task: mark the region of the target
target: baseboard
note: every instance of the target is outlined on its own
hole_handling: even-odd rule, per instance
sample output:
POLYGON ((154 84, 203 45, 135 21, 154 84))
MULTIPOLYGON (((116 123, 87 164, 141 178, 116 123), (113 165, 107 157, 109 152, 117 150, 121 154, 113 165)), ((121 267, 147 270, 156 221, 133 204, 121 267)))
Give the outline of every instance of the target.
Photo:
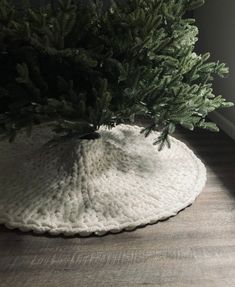
POLYGON ((210 115, 210 119, 214 121, 225 133, 235 140, 235 123, 228 119, 220 113, 218 112, 214 112, 210 115))

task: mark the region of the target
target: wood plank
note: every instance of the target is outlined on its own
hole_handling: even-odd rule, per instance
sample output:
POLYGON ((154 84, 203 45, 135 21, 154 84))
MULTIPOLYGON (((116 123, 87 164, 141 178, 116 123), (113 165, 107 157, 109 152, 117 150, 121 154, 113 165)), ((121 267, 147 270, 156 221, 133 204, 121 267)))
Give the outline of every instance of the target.
POLYGON ((47 286, 66 287, 104 287, 115 286, 120 287, 147 286, 176 287, 235 287, 235 152, 235 143, 223 133, 213 134, 205 131, 192 133, 179 129, 177 136, 189 145, 206 164, 208 172, 208 179, 207 184, 203 192, 193 205, 169 220, 130 232, 123 232, 119 234, 100 237, 79 238, 75 236, 71 238, 43 236, 9 230, 2 226, 0 228, 0 287, 43 287, 47 286))

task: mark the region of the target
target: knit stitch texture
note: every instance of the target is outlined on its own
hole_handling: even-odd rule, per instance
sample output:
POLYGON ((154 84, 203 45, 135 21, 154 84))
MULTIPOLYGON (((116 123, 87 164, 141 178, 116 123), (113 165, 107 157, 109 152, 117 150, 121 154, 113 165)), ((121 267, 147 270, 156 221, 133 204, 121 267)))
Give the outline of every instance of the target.
POLYGON ((39 233, 48 232, 52 235, 63 234, 67 236, 78 234, 85 236, 92 234, 102 235, 108 232, 116 233, 122 230, 130 230, 165 219, 176 214, 192 203, 203 189, 206 181, 206 170, 203 164, 185 144, 171 137, 172 147, 159 152, 157 146, 152 145, 159 133, 154 132, 146 139, 140 132, 141 128, 136 126, 120 125, 110 130, 104 128, 100 130, 101 138, 94 140, 79 140, 75 138, 66 138, 54 139, 54 135, 48 127, 43 126, 35 127, 32 137, 27 137, 23 132, 19 135, 14 143, 10 144, 6 141, 0 142, 0 222, 10 228, 18 228, 23 231, 33 231, 39 233))

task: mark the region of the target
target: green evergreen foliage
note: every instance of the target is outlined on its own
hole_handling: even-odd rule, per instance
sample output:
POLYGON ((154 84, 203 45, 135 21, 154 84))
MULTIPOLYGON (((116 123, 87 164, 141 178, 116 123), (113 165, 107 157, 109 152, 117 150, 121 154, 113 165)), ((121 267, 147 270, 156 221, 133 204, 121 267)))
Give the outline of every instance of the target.
POLYGON ((151 123, 143 132, 147 135, 153 130, 161 130, 161 135, 156 141, 160 149, 166 144, 170 146, 168 135, 174 133, 177 124, 192 130, 196 127, 217 131, 216 124, 206 121, 207 114, 221 107, 229 107, 233 104, 227 102, 222 97, 213 95, 212 82, 215 75, 222 77, 228 73, 228 68, 222 63, 209 61, 210 54, 197 55, 194 50, 198 32, 193 19, 184 18, 185 13, 202 5, 204 0, 139 0, 113 1, 111 7, 107 10, 102 9, 102 1, 92 0, 86 5, 68 0, 63 0, 35 9, 29 4, 19 11, 6 0, 0 0, 0 134, 9 137, 12 141, 19 130, 24 128, 29 134, 34 125, 46 122, 51 124, 58 133, 76 134, 83 138, 98 130, 102 124, 110 127, 134 119, 136 115, 147 116, 151 123))

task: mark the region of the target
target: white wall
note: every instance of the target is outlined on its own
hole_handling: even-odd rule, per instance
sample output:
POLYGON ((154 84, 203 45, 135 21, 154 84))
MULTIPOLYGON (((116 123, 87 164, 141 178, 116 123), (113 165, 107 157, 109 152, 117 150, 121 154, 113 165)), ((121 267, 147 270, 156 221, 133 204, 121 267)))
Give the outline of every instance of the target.
MULTIPOLYGON (((218 59, 228 64, 230 69, 230 76, 225 79, 216 79, 214 86, 216 94, 220 94, 230 101, 235 102, 235 0, 206 0, 206 4, 195 12, 195 16, 200 33, 199 35, 198 50, 201 52, 205 52, 209 51, 213 60, 217 61, 218 59)), ((218 123, 219 126, 226 132, 235 139, 235 107, 230 109, 224 109, 212 114, 211 118, 218 123)))

